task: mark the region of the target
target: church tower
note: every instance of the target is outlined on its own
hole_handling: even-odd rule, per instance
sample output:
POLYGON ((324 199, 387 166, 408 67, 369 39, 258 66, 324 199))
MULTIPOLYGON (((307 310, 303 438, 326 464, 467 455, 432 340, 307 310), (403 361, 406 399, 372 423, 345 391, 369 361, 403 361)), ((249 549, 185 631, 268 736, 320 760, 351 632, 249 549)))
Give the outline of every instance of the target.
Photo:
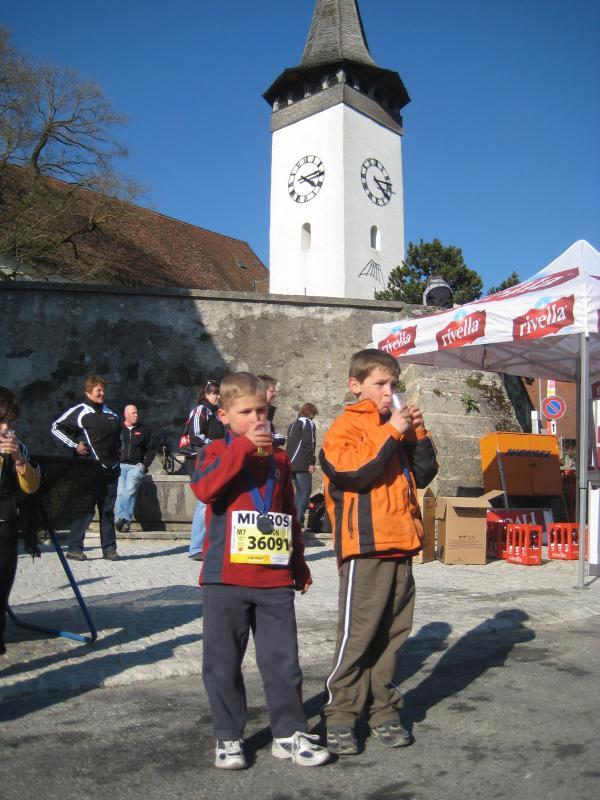
POLYGON ((389 273, 404 257, 403 187, 401 149, 402 119, 400 112, 410 99, 398 73, 377 67, 370 54, 356 0, 317 0, 310 30, 300 65, 284 71, 263 95, 272 108, 272 161, 270 223, 270 289, 271 293, 373 299, 375 290, 386 288, 389 273))

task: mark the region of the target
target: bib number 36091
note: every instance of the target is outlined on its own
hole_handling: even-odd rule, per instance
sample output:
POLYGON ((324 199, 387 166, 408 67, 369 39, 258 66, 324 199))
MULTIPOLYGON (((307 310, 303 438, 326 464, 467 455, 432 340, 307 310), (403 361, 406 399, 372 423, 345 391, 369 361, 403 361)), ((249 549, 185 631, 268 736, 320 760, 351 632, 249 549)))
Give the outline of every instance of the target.
POLYGON ((270 566, 284 566, 288 564, 291 552, 292 519, 290 515, 277 513, 269 514, 273 528, 269 533, 262 533, 258 528, 256 522, 258 513, 254 511, 238 511, 232 513, 231 543, 230 562, 235 563, 260 564, 270 566))

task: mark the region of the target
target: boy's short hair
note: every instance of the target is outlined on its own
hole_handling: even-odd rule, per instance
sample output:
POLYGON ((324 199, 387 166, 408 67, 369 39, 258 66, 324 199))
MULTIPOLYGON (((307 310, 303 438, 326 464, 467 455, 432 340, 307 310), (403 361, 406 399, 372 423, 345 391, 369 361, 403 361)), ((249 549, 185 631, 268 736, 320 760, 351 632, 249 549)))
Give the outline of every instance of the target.
POLYGON ((377 366, 387 371, 397 380, 400 375, 400 369, 397 361, 390 354, 375 348, 369 348, 356 352, 351 358, 349 370, 349 377, 355 379, 361 384, 377 366))
POLYGON ((276 388, 278 383, 277 379, 276 379, 269 375, 265 374, 262 374, 257 376, 263 383, 266 389, 270 386, 276 388))
POLYGON ((243 396, 264 396, 266 402, 266 390, 265 383, 257 376, 248 372, 238 372, 227 375, 221 382, 220 387, 220 406, 226 411, 234 400, 243 396))
POLYGON ((106 390, 106 383, 105 379, 101 376, 97 375, 92 375, 87 377, 84 384, 84 391, 86 394, 91 392, 96 386, 101 385, 106 390))

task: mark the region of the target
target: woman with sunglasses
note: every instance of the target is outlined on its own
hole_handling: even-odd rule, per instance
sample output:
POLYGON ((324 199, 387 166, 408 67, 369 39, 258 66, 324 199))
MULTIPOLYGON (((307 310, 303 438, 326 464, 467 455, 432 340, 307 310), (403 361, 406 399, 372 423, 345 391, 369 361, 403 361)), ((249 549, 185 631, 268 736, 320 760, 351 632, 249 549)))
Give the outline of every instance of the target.
MULTIPOLYGON (((215 439, 224 438, 225 432, 224 427, 217 414, 219 397, 219 385, 217 381, 209 380, 199 398, 198 403, 191 416, 190 433, 190 445, 196 453, 202 448, 215 439)), ((205 504, 198 500, 196 505, 192 522, 189 552, 189 557, 195 560, 202 560, 202 553, 205 534, 205 504)))

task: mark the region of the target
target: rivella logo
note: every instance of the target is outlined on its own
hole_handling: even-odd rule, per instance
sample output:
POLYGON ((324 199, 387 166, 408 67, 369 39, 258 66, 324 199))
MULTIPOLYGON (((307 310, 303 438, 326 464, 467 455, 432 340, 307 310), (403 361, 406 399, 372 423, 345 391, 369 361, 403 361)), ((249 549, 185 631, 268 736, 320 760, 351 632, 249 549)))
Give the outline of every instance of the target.
POLYGON ((530 310, 513 320, 513 340, 521 340, 536 339, 558 333, 561 329, 574 323, 573 311, 574 307, 574 295, 551 301, 530 310))
POLYGON ((395 357, 405 354, 411 349, 415 347, 416 331, 416 326, 414 325, 392 331, 387 337, 378 343, 378 349, 382 350, 387 353, 395 357))
POLYGON ((479 338, 485 335, 486 315, 485 311, 468 314, 452 321, 444 328, 436 333, 436 337, 438 345, 438 350, 442 350, 460 347, 471 344, 479 338))

